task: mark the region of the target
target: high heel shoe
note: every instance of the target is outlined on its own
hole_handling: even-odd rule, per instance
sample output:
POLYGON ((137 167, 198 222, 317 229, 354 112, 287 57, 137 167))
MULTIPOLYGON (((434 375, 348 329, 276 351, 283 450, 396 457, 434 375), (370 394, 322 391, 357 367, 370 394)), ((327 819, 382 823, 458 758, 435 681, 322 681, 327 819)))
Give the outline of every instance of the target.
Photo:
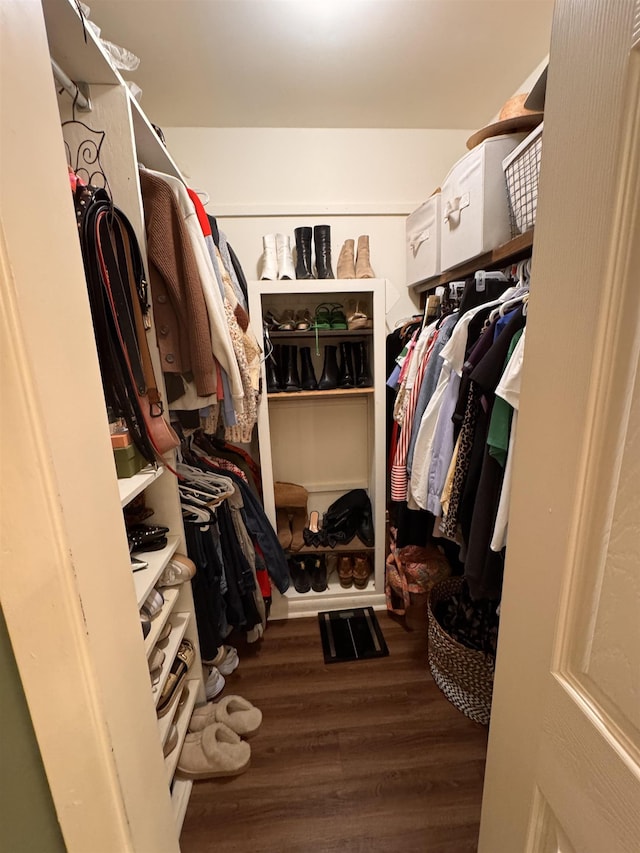
POLYGON ((374 326, 372 320, 364 311, 360 310, 360 306, 358 302, 351 301, 347 307, 347 324, 349 330, 371 329, 374 326))
POLYGON ((319 524, 319 513, 316 511, 312 511, 309 516, 309 520, 307 526, 304 528, 303 533, 304 544, 308 547, 319 547, 322 543, 322 536, 319 524))
POLYGON ((314 321, 308 309, 303 309, 296 312, 294 319, 296 331, 309 331, 312 327, 314 321))

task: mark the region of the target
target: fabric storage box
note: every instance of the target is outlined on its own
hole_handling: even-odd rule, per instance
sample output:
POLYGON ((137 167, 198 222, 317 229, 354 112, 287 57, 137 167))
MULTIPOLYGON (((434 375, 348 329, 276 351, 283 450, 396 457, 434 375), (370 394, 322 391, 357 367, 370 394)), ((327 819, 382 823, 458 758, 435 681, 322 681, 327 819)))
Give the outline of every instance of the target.
POLYGON ((511 219, 511 236, 514 237, 534 227, 536 216, 538 192, 538 183, 541 161, 543 123, 540 123, 503 161, 503 168, 506 180, 511 219))
POLYGON ((406 226, 407 260, 406 264, 407 274, 407 285, 410 286, 433 276, 437 275, 441 272, 440 253, 441 201, 441 193, 437 192, 407 217, 406 226))
POLYGON ((147 462, 138 451, 132 443, 128 447, 114 448, 113 451, 118 479, 128 478, 137 474, 140 470, 146 466, 147 462))
POLYGON ((507 191, 502 162, 524 137, 521 133, 490 138, 479 144, 452 167, 442 186, 441 269, 446 270, 495 248, 511 239, 511 231, 507 191))

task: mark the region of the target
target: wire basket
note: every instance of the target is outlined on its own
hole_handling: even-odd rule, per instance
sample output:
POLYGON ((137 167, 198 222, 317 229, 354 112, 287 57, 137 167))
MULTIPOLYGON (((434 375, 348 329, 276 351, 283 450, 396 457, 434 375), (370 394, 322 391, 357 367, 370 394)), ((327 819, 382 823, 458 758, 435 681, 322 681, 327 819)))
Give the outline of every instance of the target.
POLYGON ((512 238, 531 229, 535 225, 538 195, 538 182, 541 162, 543 122, 507 157, 502 161, 507 185, 509 204, 509 209, 512 238))
POLYGON ((450 702, 469 718, 484 725, 489 725, 494 671, 494 661, 482 652, 470 649, 458 642, 442 628, 434 613, 438 604, 452 595, 459 593, 463 584, 462 577, 452 577, 436 584, 431 590, 428 601, 428 663, 434 681, 450 702))

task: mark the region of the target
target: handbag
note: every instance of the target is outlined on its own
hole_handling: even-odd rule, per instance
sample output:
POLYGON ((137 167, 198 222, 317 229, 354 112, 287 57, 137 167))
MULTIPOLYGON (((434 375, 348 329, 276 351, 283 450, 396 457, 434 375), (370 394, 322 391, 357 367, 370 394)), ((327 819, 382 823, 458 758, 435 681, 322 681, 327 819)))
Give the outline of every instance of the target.
POLYGON ((434 544, 428 543, 424 547, 409 545, 398 548, 396 544, 396 528, 390 528, 389 535, 390 552, 386 558, 385 573, 385 593, 387 609, 397 615, 404 615, 411 604, 411 595, 427 594, 436 583, 449 577, 451 569, 446 558, 434 544))

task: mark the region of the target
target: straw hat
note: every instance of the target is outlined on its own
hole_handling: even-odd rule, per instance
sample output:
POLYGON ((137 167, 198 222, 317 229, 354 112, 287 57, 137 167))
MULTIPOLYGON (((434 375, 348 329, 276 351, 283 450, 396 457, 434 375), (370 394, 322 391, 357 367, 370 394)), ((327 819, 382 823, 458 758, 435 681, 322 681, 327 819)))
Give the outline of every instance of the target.
POLYGON ((504 105, 501 110, 497 121, 482 128, 472 135, 467 141, 467 148, 472 149, 488 138, 508 133, 529 132, 540 124, 544 115, 542 111, 529 110, 524 105, 530 93, 523 93, 510 98, 504 105))

